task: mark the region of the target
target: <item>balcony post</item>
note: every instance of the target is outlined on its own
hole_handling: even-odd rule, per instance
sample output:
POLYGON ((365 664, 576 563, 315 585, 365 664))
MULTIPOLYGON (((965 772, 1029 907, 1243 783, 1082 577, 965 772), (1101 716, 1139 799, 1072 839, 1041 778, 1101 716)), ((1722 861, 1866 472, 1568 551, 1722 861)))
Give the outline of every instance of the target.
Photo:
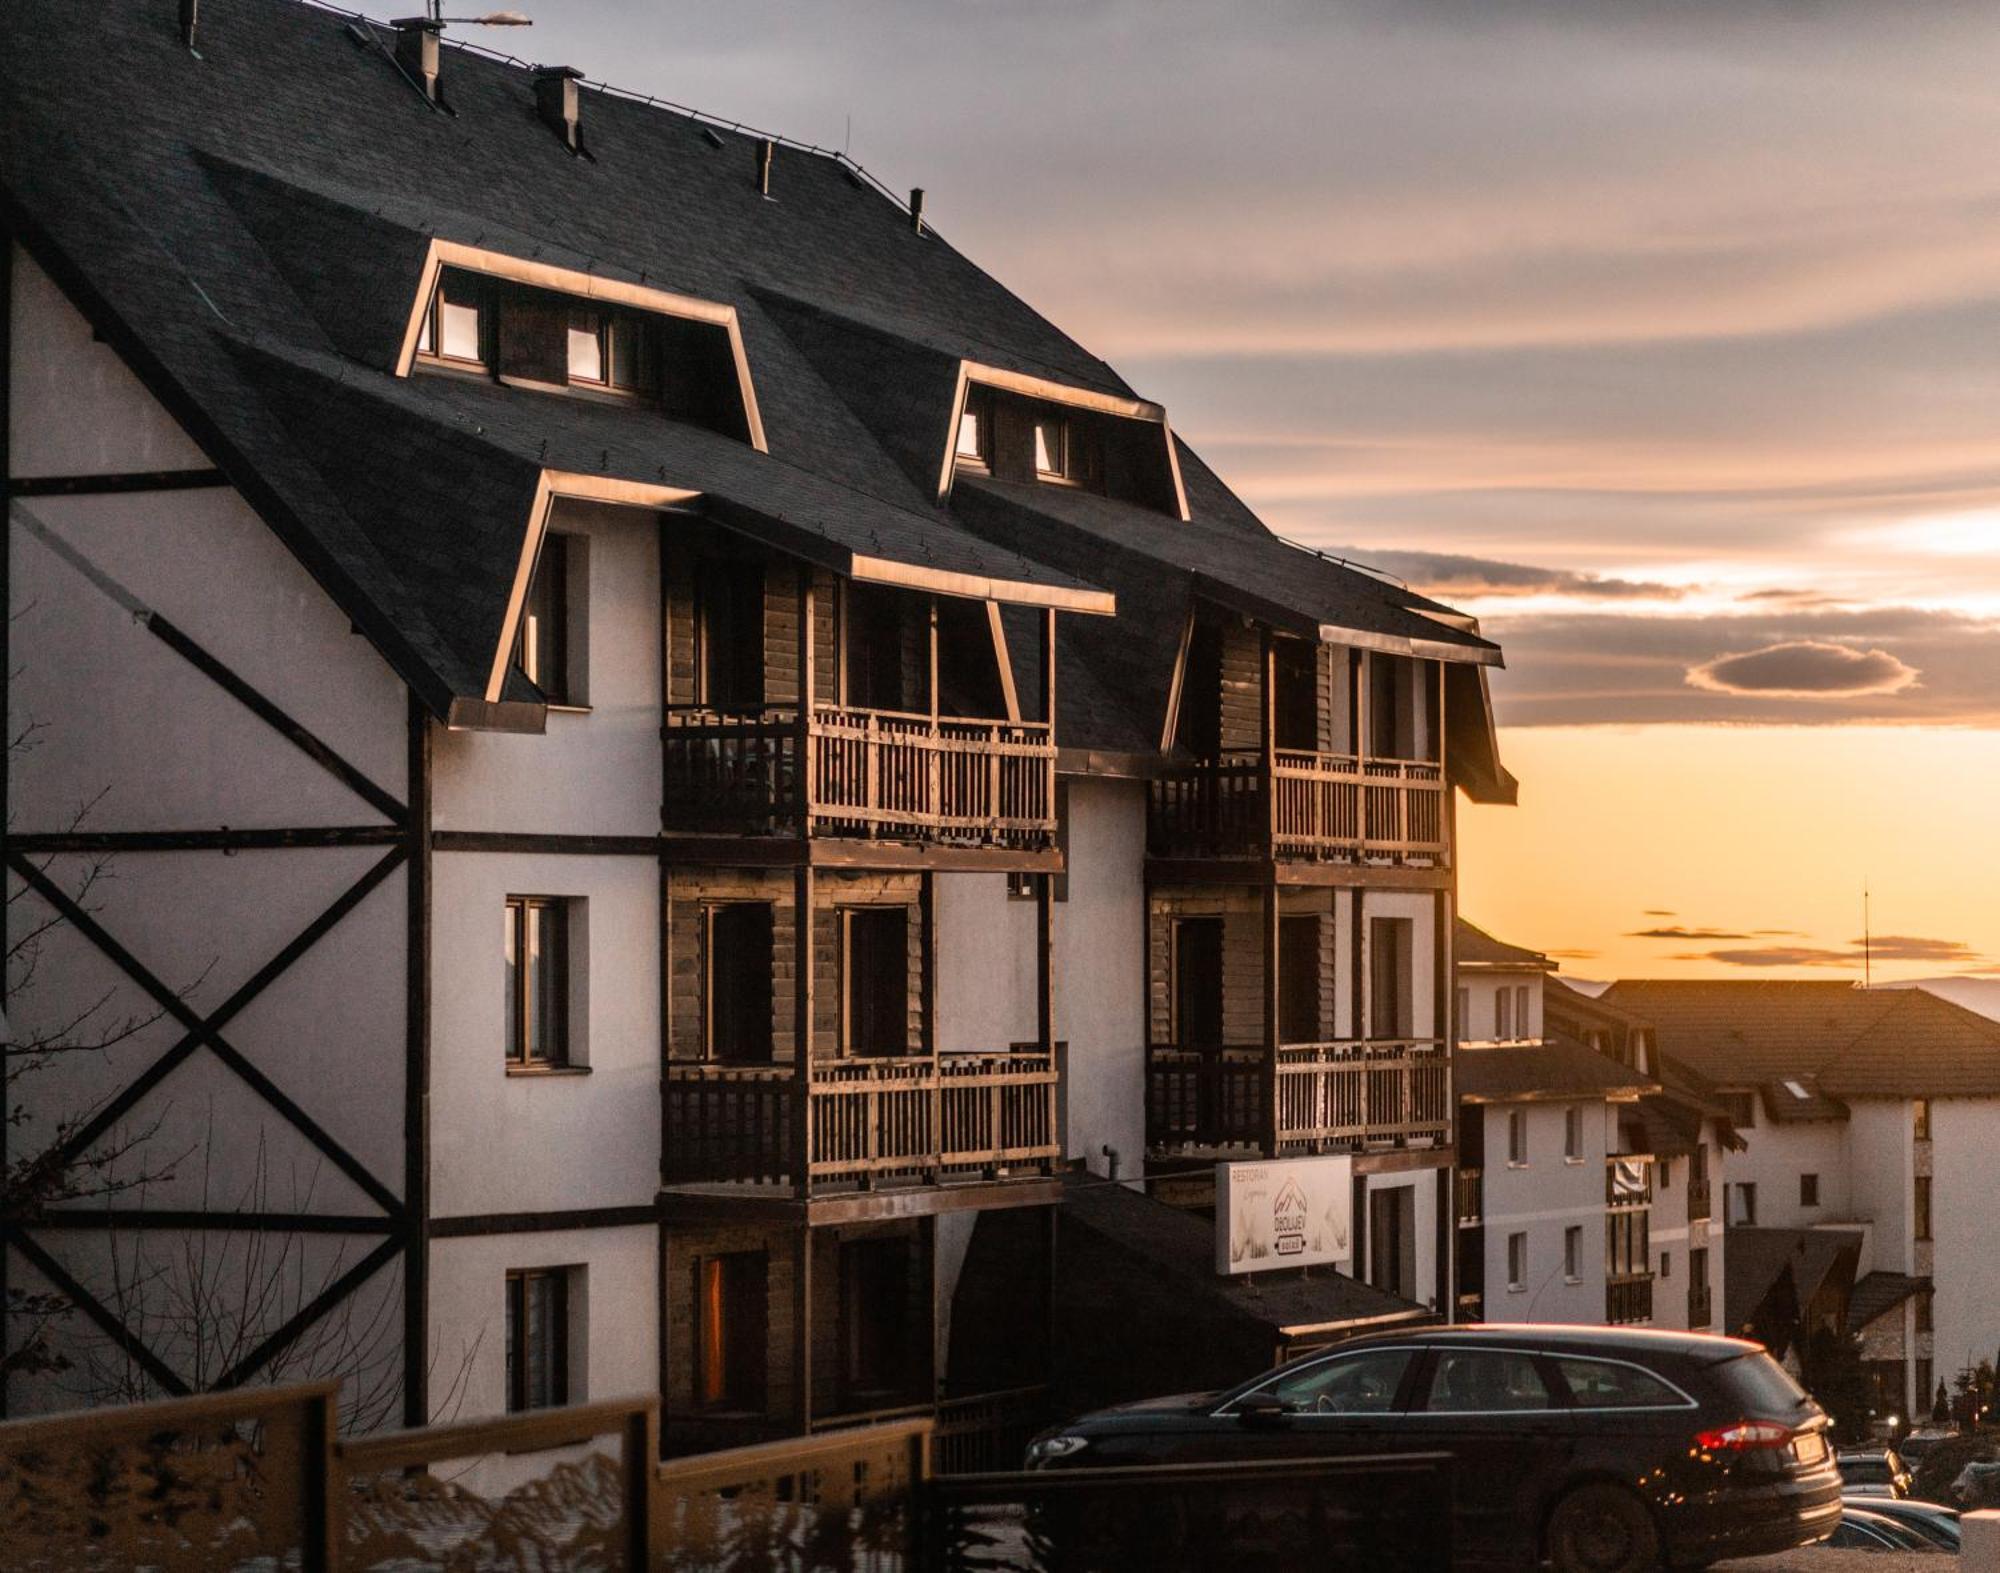
POLYGON ((930 1128, 929 1148, 933 1157, 928 1176, 932 1184, 940 1181, 944 1133, 943 1118, 943 1089, 936 1034, 936 974, 937 940, 935 890, 935 873, 927 868, 919 876, 919 911, 921 966, 920 991, 920 1028, 922 1051, 930 1060, 929 1122, 930 1128))
POLYGON ((1269 877, 1263 887, 1262 935, 1264 967, 1264 1057, 1261 1076, 1264 1105, 1260 1137, 1266 1157, 1276 1158, 1279 1154, 1278 1140, 1280 1123, 1278 1103, 1279 1075, 1279 999, 1280 913, 1279 890, 1274 877, 1269 877))
POLYGON ((795 1194, 803 1200, 811 1194, 812 1114, 814 983, 814 872, 810 863, 802 859, 794 873, 794 1126, 791 1136, 791 1161, 795 1194))
POLYGON ((800 838, 807 841, 811 836, 816 772, 813 739, 813 715, 815 700, 816 641, 814 568, 802 562, 798 569, 797 617, 799 622, 798 641, 799 660, 795 774, 800 838))

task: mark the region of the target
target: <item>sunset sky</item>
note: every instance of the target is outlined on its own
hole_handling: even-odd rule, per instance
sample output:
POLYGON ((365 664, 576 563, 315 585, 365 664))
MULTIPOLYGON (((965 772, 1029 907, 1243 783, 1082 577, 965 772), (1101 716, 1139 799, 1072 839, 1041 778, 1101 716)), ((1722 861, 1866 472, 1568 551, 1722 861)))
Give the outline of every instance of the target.
POLYGON ((1509 654, 1494 687, 1522 806, 1465 815, 1464 909, 1505 938, 1558 951, 1576 975, 1838 976, 1856 970, 1864 881, 1872 888, 1879 979, 2000 971, 2000 909, 1987 880, 2000 853, 2000 92, 2000 10, 1969 4, 1687 0, 1581 6, 1550 0, 838 0, 742 0, 699 6, 650 0, 528 0, 534 31, 455 33, 831 147, 845 147, 895 189, 922 184, 941 232, 1128 376, 1281 533, 1383 566, 1477 614, 1509 654))

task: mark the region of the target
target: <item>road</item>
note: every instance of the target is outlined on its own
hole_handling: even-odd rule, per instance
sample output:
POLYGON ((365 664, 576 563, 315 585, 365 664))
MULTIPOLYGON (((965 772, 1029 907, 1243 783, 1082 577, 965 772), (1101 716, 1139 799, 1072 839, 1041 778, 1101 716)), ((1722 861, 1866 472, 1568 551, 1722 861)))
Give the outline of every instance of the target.
POLYGON ((1930 1553, 1910 1553, 1872 1552, 1811 1547, 1766 1557, 1730 1561, 1716 1565, 1715 1573, 1936 1573, 1943 1565, 1930 1553))

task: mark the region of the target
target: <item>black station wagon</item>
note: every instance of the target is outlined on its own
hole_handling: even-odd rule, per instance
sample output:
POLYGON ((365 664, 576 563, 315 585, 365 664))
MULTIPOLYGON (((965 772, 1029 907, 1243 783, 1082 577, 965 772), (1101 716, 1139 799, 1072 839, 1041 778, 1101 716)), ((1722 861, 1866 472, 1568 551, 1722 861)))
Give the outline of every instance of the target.
POLYGON ((1455 1548, 1460 1561, 1522 1569, 1546 1559, 1561 1573, 1633 1573, 1662 1566, 1695 1567, 1726 1557, 1771 1553, 1825 1539, 1841 1520, 1841 1486, 1822 1410, 1759 1344, 1704 1335, 1601 1327, 1483 1325, 1368 1337, 1286 1365, 1226 1392, 1158 1399, 1099 1411, 1042 1434, 1028 1448, 1029 1469, 1439 1452, 1452 1456, 1455 1548))

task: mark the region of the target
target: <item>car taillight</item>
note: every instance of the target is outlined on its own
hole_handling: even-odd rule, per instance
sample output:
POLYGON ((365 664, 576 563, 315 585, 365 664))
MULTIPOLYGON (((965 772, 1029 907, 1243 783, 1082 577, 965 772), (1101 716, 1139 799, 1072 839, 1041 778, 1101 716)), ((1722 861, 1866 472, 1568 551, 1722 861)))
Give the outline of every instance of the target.
POLYGON ((1699 1432, 1693 1441, 1699 1450, 1710 1452, 1740 1452, 1785 1448, 1793 1441, 1795 1433, 1792 1428, 1780 1422, 1746 1419, 1718 1428, 1699 1432))

